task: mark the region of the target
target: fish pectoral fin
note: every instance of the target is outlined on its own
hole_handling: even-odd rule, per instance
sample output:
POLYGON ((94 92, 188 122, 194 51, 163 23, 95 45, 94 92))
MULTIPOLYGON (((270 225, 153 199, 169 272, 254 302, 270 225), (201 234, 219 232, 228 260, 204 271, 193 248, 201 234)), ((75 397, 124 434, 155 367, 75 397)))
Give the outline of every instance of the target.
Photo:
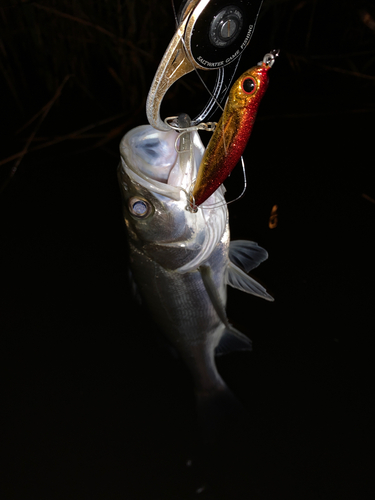
POLYGON ((242 269, 247 273, 251 271, 268 258, 268 254, 266 250, 265 250, 256 243, 251 241, 243 240, 235 240, 230 242, 229 251, 229 260, 234 264, 242 269))
POLYGON ((201 265, 198 269, 200 272, 205 288, 210 299, 219 317, 226 327, 230 328, 226 313, 225 308, 212 277, 212 271, 209 265, 201 265))
POLYGON ((140 307, 142 304, 142 298, 137 284, 134 279, 133 275, 130 268, 128 266, 128 280, 132 295, 140 307))
POLYGON ((215 355, 219 355, 226 354, 233 351, 252 351, 252 344, 251 340, 232 326, 230 326, 230 329, 226 329, 223 334, 219 343, 215 350, 215 355))
POLYGON ((274 301, 274 298, 268 294, 266 290, 262 285, 231 262, 229 262, 227 270, 227 284, 235 288, 245 292, 259 297, 269 301, 274 301))

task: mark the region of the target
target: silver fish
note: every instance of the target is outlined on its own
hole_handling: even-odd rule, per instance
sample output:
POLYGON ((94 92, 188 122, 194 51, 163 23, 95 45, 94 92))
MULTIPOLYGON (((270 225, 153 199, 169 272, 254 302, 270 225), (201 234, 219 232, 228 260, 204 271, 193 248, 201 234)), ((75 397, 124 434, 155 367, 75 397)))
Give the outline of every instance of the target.
POLYGON ((224 197, 225 188, 221 185, 195 212, 187 209, 189 201, 189 189, 197 176, 197 170, 204 153, 204 147, 197 131, 184 133, 179 140, 177 131, 162 132, 148 125, 134 128, 124 136, 120 145, 121 161, 117 170, 123 201, 123 212, 128 234, 130 253, 130 267, 135 284, 154 319, 186 364, 192 375, 199 404, 221 409, 234 403, 235 398, 218 372, 215 363, 215 355, 233 350, 251 350, 251 341, 229 323, 225 310, 228 285, 268 300, 274 300, 262 286, 247 274, 268 257, 267 252, 254 242, 241 240, 230 242, 228 212, 224 197), (175 150, 176 141, 180 151, 175 150))

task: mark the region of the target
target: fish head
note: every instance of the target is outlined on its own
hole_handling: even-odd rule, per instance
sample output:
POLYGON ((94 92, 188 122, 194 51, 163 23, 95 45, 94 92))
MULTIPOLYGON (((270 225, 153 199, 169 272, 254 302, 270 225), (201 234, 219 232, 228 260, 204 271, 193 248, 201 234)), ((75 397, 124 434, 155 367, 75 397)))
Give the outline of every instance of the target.
POLYGON ((216 193, 207 201, 204 207, 195 213, 188 210, 189 194, 183 186, 191 186, 197 174, 197 168, 205 151, 197 132, 192 132, 191 145, 187 161, 177 150, 176 143, 178 135, 174 130, 163 132, 146 125, 131 130, 123 138, 120 145, 121 160, 118 171, 119 180, 123 203, 123 213, 128 232, 131 249, 157 262, 166 269, 186 272, 195 268, 206 258, 225 232, 227 220, 227 209, 223 202, 223 189, 216 193), (209 208, 218 202, 222 202, 222 208, 209 208))

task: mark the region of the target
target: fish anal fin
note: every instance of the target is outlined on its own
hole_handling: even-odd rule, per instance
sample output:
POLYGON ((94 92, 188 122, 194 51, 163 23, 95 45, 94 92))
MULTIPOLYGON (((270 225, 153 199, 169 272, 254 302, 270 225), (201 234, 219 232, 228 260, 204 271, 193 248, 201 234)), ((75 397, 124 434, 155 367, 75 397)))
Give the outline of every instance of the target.
POLYGON ((215 350, 215 355, 220 355, 229 353, 235 351, 252 351, 252 343, 250 339, 240 332, 230 325, 230 329, 226 329, 223 334, 219 343, 215 350))

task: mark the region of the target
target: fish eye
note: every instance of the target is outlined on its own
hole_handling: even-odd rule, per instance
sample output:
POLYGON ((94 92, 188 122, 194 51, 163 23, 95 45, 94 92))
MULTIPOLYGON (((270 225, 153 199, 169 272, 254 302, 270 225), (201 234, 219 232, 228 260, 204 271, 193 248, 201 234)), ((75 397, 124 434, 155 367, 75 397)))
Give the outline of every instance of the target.
POLYGON ((242 86, 245 93, 250 94, 254 93, 256 89, 256 84, 255 80, 251 77, 248 77, 243 81, 242 86))
POLYGON ((131 214, 138 218, 146 218, 151 212, 151 205, 147 200, 140 198, 136 197, 132 197, 129 201, 128 203, 128 207, 131 214))

